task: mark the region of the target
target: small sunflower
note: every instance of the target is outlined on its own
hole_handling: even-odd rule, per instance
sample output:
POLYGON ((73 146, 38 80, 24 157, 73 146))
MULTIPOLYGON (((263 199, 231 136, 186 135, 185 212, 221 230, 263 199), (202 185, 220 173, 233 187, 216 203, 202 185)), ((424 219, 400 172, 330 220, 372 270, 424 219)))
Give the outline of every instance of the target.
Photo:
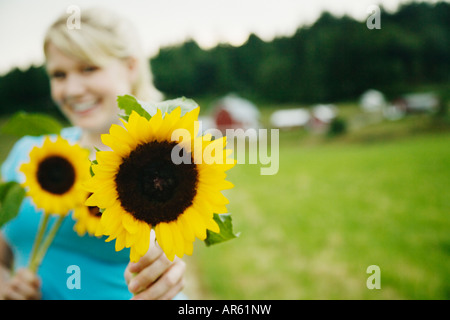
POLYGON ((123 121, 124 126, 112 125, 109 134, 102 135, 102 142, 113 150, 97 152, 97 165, 93 166, 94 175, 85 185, 92 194, 85 204, 89 206, 97 206, 104 209, 101 220, 105 235, 109 235, 108 242, 116 238, 116 251, 130 246, 130 260, 136 263, 149 249, 150 229, 155 228, 156 239, 168 258, 173 261, 175 255, 181 257, 185 254, 192 254, 195 238, 206 239, 207 229, 219 233, 219 227, 213 219, 213 213, 226 213, 227 198, 220 191, 234 187, 231 183, 225 180, 226 176, 225 171, 233 167, 236 161, 226 158, 232 151, 224 150, 227 140, 223 138, 211 141, 211 136, 197 137, 198 129, 194 124, 198 117, 199 107, 181 116, 181 109, 177 108, 163 118, 160 110, 149 120, 132 111, 127 123, 123 121), (181 147, 190 157, 190 163, 175 164, 171 157, 172 152, 176 146, 181 147), (204 161, 203 151, 214 146, 223 151, 220 161, 204 161), (190 134, 190 141, 172 141, 172 133, 177 129, 186 129, 190 134), (193 148, 201 144, 201 150, 193 148))
POLYGON ((86 232, 90 235, 99 237, 103 235, 103 229, 100 222, 102 213, 100 209, 96 206, 87 206, 83 204, 78 207, 74 209, 73 217, 76 221, 76 224, 74 225, 74 229, 79 236, 83 236, 86 232))
POLYGON ((54 142, 48 137, 45 138, 42 147, 34 147, 29 154, 30 162, 21 165, 20 169, 24 174, 26 179, 23 185, 27 190, 27 195, 31 197, 34 203, 38 209, 42 209, 49 214, 56 214, 64 216, 71 210, 83 203, 87 197, 87 193, 82 189, 82 182, 89 177, 89 169, 90 163, 88 157, 89 152, 77 145, 70 145, 68 141, 58 136, 54 142))

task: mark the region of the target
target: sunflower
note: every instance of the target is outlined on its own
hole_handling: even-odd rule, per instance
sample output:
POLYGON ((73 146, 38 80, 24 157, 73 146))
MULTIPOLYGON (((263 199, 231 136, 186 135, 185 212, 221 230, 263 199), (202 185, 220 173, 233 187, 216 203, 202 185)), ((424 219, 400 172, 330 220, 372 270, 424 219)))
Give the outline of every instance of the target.
POLYGON ((103 235, 102 227, 100 222, 102 213, 100 209, 96 206, 87 206, 83 204, 78 207, 74 209, 73 217, 76 221, 76 224, 74 225, 74 229, 79 236, 83 236, 86 232, 90 235, 93 235, 99 237, 103 235))
POLYGON ((89 169, 90 163, 88 157, 89 152, 77 145, 70 145, 68 141, 58 136, 54 142, 48 137, 45 138, 42 147, 34 147, 29 154, 29 162, 21 165, 20 169, 24 174, 26 179, 23 185, 27 190, 27 195, 31 197, 34 203, 38 209, 42 209, 49 214, 57 214, 64 217, 70 210, 80 205, 85 201, 87 194, 82 187, 82 182, 89 177, 89 169))
POLYGON ((109 236, 108 241, 116 239, 115 247, 117 251, 130 246, 130 260, 135 262, 146 253, 149 247, 150 231, 154 228, 157 241, 169 259, 173 260, 175 255, 181 257, 185 254, 192 255, 194 238, 206 239, 207 229, 219 233, 219 227, 213 219, 213 213, 226 213, 227 198, 220 191, 234 187, 226 179, 225 171, 233 167, 236 161, 226 158, 232 151, 224 150, 227 140, 223 138, 212 141, 210 135, 197 137, 198 127, 194 124, 198 117, 199 107, 181 116, 181 109, 177 108, 163 118, 160 110, 149 120, 133 111, 127 122, 122 120, 124 127, 112 124, 109 134, 102 135, 102 142, 113 150, 97 152, 97 165, 93 166, 94 175, 86 184, 86 188, 93 193, 84 204, 91 206, 97 206, 104 209, 101 220, 105 235, 109 236), (190 160, 176 165, 170 156, 177 145, 189 156, 190 160), (203 150, 214 147, 223 151, 218 156, 220 161, 204 161, 203 150), (172 133, 177 129, 186 129, 190 134, 188 138, 172 141, 172 133))

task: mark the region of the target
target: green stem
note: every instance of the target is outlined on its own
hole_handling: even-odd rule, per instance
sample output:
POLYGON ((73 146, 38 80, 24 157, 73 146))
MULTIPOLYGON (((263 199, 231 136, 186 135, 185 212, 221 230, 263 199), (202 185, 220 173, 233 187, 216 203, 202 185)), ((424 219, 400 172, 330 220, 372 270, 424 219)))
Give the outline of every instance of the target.
POLYGON ((45 213, 43 213, 43 215, 41 219, 41 221, 38 232, 35 239, 31 255, 29 267, 31 271, 36 272, 35 263, 36 256, 42 241, 45 231, 46 230, 50 215, 45 213))
POLYGON ((41 247, 37 253, 35 259, 33 266, 34 269, 30 269, 35 272, 36 272, 42 261, 55 236, 61 225, 65 217, 66 216, 59 216, 56 222, 54 223, 44 241, 41 247))

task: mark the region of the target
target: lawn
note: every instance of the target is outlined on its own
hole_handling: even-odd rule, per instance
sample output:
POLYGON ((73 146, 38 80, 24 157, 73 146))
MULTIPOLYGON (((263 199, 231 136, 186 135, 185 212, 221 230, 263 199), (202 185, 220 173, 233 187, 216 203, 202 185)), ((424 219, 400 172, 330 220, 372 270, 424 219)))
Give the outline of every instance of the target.
MULTIPOLYGON (((370 143, 361 143, 352 133, 336 142, 310 143, 301 140, 302 135, 290 132, 280 134, 280 170, 275 176, 260 176, 258 165, 238 165, 230 171, 229 178, 236 186, 226 193, 230 201, 229 210, 233 215, 235 231, 241 232, 240 238, 209 248, 197 241, 194 255, 187 261, 199 283, 194 298, 217 299, 450 299, 450 136, 449 131, 425 133, 419 128, 416 133, 407 135, 415 125, 388 124, 382 125, 387 133, 392 125, 398 127, 399 133, 391 139, 384 136, 377 141, 367 131, 359 137, 371 137, 370 143), (381 273, 381 289, 368 290, 366 284, 369 275, 366 271, 371 264, 379 266, 381 273)), ((423 121, 418 118, 408 121, 423 121)))

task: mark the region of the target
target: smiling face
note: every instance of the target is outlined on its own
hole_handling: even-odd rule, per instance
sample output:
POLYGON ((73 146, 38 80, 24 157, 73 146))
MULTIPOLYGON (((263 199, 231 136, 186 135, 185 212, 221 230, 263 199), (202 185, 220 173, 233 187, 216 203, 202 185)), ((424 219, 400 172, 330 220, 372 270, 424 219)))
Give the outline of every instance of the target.
POLYGON ((72 124, 92 133, 106 133, 112 123, 117 123, 119 110, 116 101, 118 95, 130 94, 133 80, 136 75, 136 68, 131 59, 125 61, 111 58, 105 66, 97 66, 66 55, 54 45, 50 43, 47 50, 47 71, 50 77, 51 94, 53 99, 72 124))

